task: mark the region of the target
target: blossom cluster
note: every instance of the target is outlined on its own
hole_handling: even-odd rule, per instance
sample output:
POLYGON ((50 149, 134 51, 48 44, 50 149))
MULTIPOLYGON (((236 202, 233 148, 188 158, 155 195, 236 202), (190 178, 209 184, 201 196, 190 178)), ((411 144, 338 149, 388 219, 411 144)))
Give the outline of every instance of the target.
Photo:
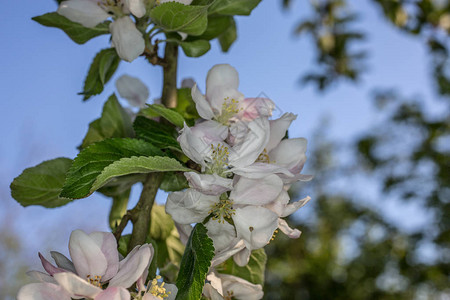
MULTIPOLYGON (((61 2, 57 11, 61 15, 72 21, 89 28, 95 27, 101 23, 108 19, 113 19, 109 26, 109 30, 112 36, 111 41, 112 46, 115 47, 120 58, 126 61, 131 62, 143 53, 146 47, 144 35, 146 28, 137 28, 134 19, 138 19, 144 17, 147 11, 146 6, 152 1, 146 0, 66 0, 61 2)), ((158 0, 154 3, 157 5, 168 2, 178 2, 188 6, 193 0, 158 0)))
POLYGON ((148 275, 148 269, 154 254, 154 250, 151 244, 145 244, 141 246, 136 246, 125 258, 121 259, 117 247, 116 239, 112 233, 106 232, 95 232, 88 234, 80 230, 74 230, 70 237, 69 250, 72 261, 59 252, 52 251, 51 255, 55 262, 56 266, 49 261, 40 253, 39 254, 43 267, 46 273, 38 271, 31 271, 27 273, 39 283, 30 283, 21 288, 17 296, 17 300, 60 300, 81 299, 81 298, 99 300, 151 300, 164 299, 168 300, 175 299, 177 292, 176 285, 170 284, 158 283, 159 276, 145 285, 148 275), (136 284, 136 290, 130 293, 129 288, 136 284))
MULTIPOLYGON (((182 237, 184 233, 188 234, 192 223, 203 223, 207 227, 209 236, 213 241, 216 253, 212 263, 212 273, 207 277, 214 279, 226 276, 214 271, 214 267, 232 256, 238 265, 243 266, 247 264, 252 250, 260 249, 268 244, 279 229, 291 238, 297 238, 302 234, 299 230, 291 228, 283 218, 289 216, 309 201, 309 197, 294 202, 290 201, 288 191, 292 183, 299 181, 308 181, 313 177, 301 174, 306 158, 305 154, 307 142, 304 138, 286 138, 288 128, 297 115, 286 113, 277 119, 270 119, 276 106, 272 100, 265 98, 247 98, 238 90, 239 78, 237 71, 231 65, 221 64, 213 67, 208 73, 206 81, 206 94, 202 94, 196 84, 192 88, 192 96, 201 119, 192 128, 185 124, 179 135, 178 140, 185 155, 200 166, 201 172, 184 172, 191 188, 169 194, 166 205, 166 210, 177 224, 182 237)), ((243 280, 236 284, 249 292, 246 296, 233 296, 238 299, 260 299, 262 295, 261 289, 243 280), (261 293, 255 292, 258 288, 261 293)), ((224 291, 213 286, 220 295, 225 296, 224 291)), ((203 293, 211 294, 207 284, 203 293)))

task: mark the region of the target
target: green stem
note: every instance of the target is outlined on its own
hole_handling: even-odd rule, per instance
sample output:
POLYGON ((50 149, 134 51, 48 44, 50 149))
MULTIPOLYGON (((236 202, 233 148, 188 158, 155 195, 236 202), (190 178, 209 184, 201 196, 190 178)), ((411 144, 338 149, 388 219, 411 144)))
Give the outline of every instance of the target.
MULTIPOLYGON (((149 231, 151 215, 151 211, 154 203, 155 198, 163 177, 164 173, 149 173, 146 178, 143 184, 143 189, 139 200, 135 207, 129 212, 130 218, 133 224, 133 228, 130 241, 128 247, 130 252, 135 246, 144 244, 146 242, 149 231)), ((161 100, 163 105, 167 107, 176 107, 177 101, 177 73, 178 51, 178 45, 174 43, 166 43, 163 71, 163 90, 161 100)))
POLYGON ((146 241, 149 232, 151 213, 152 208, 154 203, 155 197, 159 188, 163 175, 162 173, 149 173, 146 179, 143 184, 143 189, 139 200, 137 204, 131 211, 131 220, 133 224, 133 228, 129 245, 128 249, 131 251, 135 246, 144 244, 146 241))
POLYGON ((163 83, 162 100, 162 104, 170 108, 176 107, 177 101, 177 73, 178 51, 178 45, 175 43, 166 43, 165 50, 165 54, 164 59, 166 64, 163 67, 163 83))

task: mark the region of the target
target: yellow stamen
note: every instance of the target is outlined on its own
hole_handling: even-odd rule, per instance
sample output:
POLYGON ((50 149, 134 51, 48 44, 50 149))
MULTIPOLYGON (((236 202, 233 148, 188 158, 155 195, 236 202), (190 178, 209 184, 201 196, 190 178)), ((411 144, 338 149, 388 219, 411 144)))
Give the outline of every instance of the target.
POLYGON ((91 284, 97 287, 100 287, 101 289, 101 282, 100 284, 102 276, 97 276, 97 275, 95 276, 87 275, 87 281, 91 284))
POLYGON ((214 220, 218 220, 219 223, 225 223, 225 219, 230 219, 235 213, 235 209, 232 208, 234 202, 232 200, 228 199, 221 199, 218 203, 214 204, 208 213, 208 214, 212 214, 212 219, 214 220))

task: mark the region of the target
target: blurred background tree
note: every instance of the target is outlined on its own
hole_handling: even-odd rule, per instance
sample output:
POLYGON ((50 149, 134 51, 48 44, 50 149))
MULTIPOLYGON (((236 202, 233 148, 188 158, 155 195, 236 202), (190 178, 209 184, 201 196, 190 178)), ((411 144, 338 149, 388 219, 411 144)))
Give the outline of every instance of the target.
MULTIPOLYGON (((293 242, 280 234, 268 247, 268 268, 266 274, 265 299, 450 299, 450 108, 449 104, 450 86, 449 38, 450 28, 450 2, 427 0, 373 0, 374 9, 379 9, 389 22, 406 34, 420 39, 429 50, 430 63, 436 90, 435 111, 430 110, 423 99, 403 97, 395 88, 375 87, 372 102, 379 115, 379 121, 349 144, 326 135, 328 126, 326 120, 310 141, 313 146, 307 164, 308 172, 316 175, 313 181, 298 187, 299 193, 311 195, 313 200, 308 204, 309 208, 290 219, 292 225, 301 229, 303 233, 300 240, 293 242), (379 208, 393 201, 400 203, 396 207, 401 209, 401 203, 415 203, 430 217, 427 225, 411 233, 400 228, 381 213, 379 208), (354 181, 355 190, 340 191, 338 184, 343 181, 354 181), (374 206, 367 200, 374 195, 378 198, 374 206)), ((344 79, 356 82, 365 70, 364 61, 367 52, 363 50, 365 33, 357 29, 358 15, 352 11, 351 1, 319 1, 311 1, 313 15, 300 22, 295 30, 297 34, 307 33, 312 37, 316 55, 316 67, 301 78, 302 84, 313 84, 322 92, 344 79)), ((282 0, 283 5, 287 10, 295 0, 282 0)), ((411 220, 418 216, 410 215, 411 220)))

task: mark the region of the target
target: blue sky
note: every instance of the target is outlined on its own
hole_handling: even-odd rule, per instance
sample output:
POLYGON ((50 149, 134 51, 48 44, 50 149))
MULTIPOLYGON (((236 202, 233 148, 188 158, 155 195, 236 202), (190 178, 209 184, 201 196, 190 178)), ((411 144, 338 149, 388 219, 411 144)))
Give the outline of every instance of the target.
MULTIPOLYGON (((0 88, 3 99, 0 103, 0 133, 2 140, 0 148, 0 161, 2 168, 0 180, 1 216, 14 216, 12 223, 23 238, 24 244, 31 252, 45 251, 48 244, 55 245, 55 249, 66 252, 69 231, 79 228, 89 230, 107 230, 107 212, 108 200, 95 195, 54 210, 32 207, 22 208, 9 197, 9 184, 23 169, 37 164, 44 160, 62 156, 73 158, 90 122, 100 115, 103 103, 114 90, 114 79, 125 73, 141 78, 149 87, 152 99, 161 96, 162 72, 159 68, 151 66, 141 58, 132 63, 123 62, 110 83, 102 94, 84 103, 77 93, 81 91, 83 81, 91 61, 98 50, 109 46, 107 37, 99 37, 81 46, 74 43, 60 30, 44 27, 32 21, 31 17, 55 10, 56 6, 53 0, 40 1, 24 0, 3 2, 4 15, 0 20, 0 36, 2 43, 0 50, 0 88)), ((238 40, 227 55, 222 53, 214 40, 211 52, 197 60, 180 55, 179 78, 194 77, 203 89, 207 71, 216 63, 230 63, 240 72, 241 91, 248 97, 263 93, 272 98, 283 112, 293 112, 299 115, 290 132, 291 137, 310 137, 324 115, 331 117, 330 135, 338 139, 347 140, 372 125, 378 120, 368 99, 372 87, 397 87, 406 95, 421 95, 426 100, 434 97, 426 50, 417 39, 405 36, 385 21, 378 8, 368 1, 350 1, 362 17, 358 27, 369 35, 364 47, 369 50, 368 72, 357 85, 342 83, 326 93, 319 93, 312 87, 301 87, 298 83, 299 76, 314 65, 314 53, 307 37, 297 38, 292 33, 300 17, 309 14, 307 1, 298 1, 290 11, 282 12, 280 1, 264 0, 249 17, 238 17, 238 40)), ((398 204, 388 204, 384 213, 407 229, 414 229, 426 220, 426 214, 421 214, 418 207, 412 206, 398 210, 398 204), (406 220, 411 213, 420 213, 415 224, 406 220)), ((354 186, 353 182, 344 183, 342 188, 354 186)), ((375 205, 379 199, 373 198, 370 202, 375 205)), ((134 197, 138 192, 138 186, 134 191, 134 197)))

